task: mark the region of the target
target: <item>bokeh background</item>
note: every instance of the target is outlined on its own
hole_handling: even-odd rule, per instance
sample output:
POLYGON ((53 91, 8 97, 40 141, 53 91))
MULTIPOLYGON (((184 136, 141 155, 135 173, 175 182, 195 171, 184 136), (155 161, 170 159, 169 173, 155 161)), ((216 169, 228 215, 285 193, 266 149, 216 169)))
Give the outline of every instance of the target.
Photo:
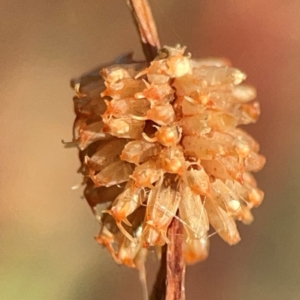
MULTIPOLYGON (((62 1, 30 0, 2 0, 0 4, 0 72, 1 92, 0 127, 1 133, 0 146, 0 300, 108 300, 123 299, 138 300, 142 298, 137 272, 115 264, 104 249, 98 246, 92 237, 97 234, 98 227, 85 201, 80 198, 81 190, 72 191, 71 187, 79 183, 81 179, 76 170, 78 166, 77 151, 64 149, 60 141, 71 139, 71 128, 74 116, 72 109, 72 91, 69 87, 70 78, 75 77, 101 63, 110 61, 122 53, 133 49, 136 58, 142 58, 139 40, 124 0, 66 0, 62 1)), ((261 144, 261 152, 267 156, 267 165, 257 176, 260 187, 267 193, 263 205, 254 211, 255 221, 250 227, 239 226, 243 240, 236 247, 230 247, 215 235, 211 240, 211 253, 207 261, 188 268, 186 282, 187 300, 300 300, 300 182, 300 74, 300 2, 276 0, 197 0, 150 0, 163 44, 174 45, 178 42, 185 45, 194 57, 219 56, 230 58, 234 65, 248 73, 248 82, 257 86, 262 110, 260 121, 256 125, 247 127, 261 144)), ((158 262, 153 254, 148 260, 149 284, 153 282, 158 262)))

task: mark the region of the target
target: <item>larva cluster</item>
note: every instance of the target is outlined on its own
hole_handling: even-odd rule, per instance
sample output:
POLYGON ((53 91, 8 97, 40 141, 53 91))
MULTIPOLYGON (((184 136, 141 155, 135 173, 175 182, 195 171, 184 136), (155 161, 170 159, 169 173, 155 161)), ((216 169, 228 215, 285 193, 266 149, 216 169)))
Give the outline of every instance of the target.
POLYGON ((265 162, 264 157, 258 154, 259 146, 255 140, 238 126, 255 122, 260 114, 258 102, 253 101, 256 97, 255 88, 241 83, 247 78, 244 73, 230 66, 226 59, 192 59, 190 55, 184 55, 185 47, 178 46, 174 48, 164 47, 150 66, 128 60, 103 68, 98 72, 86 75, 72 83, 77 95, 74 99, 76 117, 72 145, 77 145, 80 151, 81 167, 79 171, 84 175, 85 197, 101 225, 97 241, 108 249, 116 262, 140 269, 144 265, 148 247, 155 246, 160 247, 169 242, 166 231, 172 220, 177 214, 185 229, 184 254, 187 263, 193 263, 207 258, 209 245, 208 234, 210 226, 230 245, 238 243, 240 238, 236 225, 237 220, 249 225, 252 220, 251 208, 259 206, 263 198, 263 192, 258 189, 251 172, 260 170, 265 162))

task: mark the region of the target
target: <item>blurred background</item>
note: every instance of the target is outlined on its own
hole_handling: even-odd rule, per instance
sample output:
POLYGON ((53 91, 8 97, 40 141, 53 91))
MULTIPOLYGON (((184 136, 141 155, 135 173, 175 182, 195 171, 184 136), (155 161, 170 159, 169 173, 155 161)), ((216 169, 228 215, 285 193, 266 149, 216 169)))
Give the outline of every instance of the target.
MULTIPOLYGON (((70 140, 72 123, 74 118, 72 100, 73 92, 69 86, 70 79, 129 50, 133 50, 136 58, 143 58, 137 34, 124 0, 66 0, 62 1, 30 0, 2 0, 0 6, 0 68, 1 95, 0 126, 1 130, 0 151, 0 206, 0 300, 88 300, 141 299, 141 289, 136 271, 116 265, 105 250, 96 244, 93 237, 98 231, 98 226, 79 190, 73 192, 70 188, 82 180, 76 172, 79 165, 76 150, 62 148, 61 139, 70 140)), ((229 58, 235 66, 248 73, 248 82, 257 87, 262 113, 259 123, 247 128, 261 144, 261 153, 267 156, 267 165, 256 177, 266 196, 262 206, 254 211, 255 221, 250 227, 239 225, 242 241, 232 248, 216 236, 212 237, 210 255, 207 261, 187 268, 187 300, 300 300, 300 241, 299 237, 300 219, 300 103, 299 99, 300 91, 300 2, 276 0, 203 0, 199 1, 169 0, 150 0, 162 42, 169 45, 184 44, 195 57, 220 56, 229 58)), ((153 282, 158 264, 153 254, 147 263, 149 284, 153 282)))

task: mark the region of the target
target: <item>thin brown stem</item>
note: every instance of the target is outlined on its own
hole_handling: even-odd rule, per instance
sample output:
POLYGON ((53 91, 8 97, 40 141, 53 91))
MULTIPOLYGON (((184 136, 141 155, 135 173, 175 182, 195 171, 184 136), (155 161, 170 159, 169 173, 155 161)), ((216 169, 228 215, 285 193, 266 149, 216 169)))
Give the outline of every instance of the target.
POLYGON ((160 43, 155 22, 148 2, 147 0, 128 0, 128 4, 132 11, 135 23, 139 32, 143 48, 144 53, 146 57, 149 62, 153 60, 157 53, 158 49, 160 49, 160 43))
MULTIPOLYGON (((185 265, 182 246, 183 244, 183 230, 182 225, 177 218, 174 218, 168 229, 168 233, 167 233, 170 243, 162 248, 162 254, 161 265, 149 300, 185 300, 185 265)), ((127 0, 128 4, 132 11, 133 17, 139 33, 143 47, 144 53, 149 63, 155 58, 160 47, 160 43, 155 22, 148 2, 147 0, 127 0)))
POLYGON ((182 249, 183 241, 183 229, 182 225, 178 219, 174 218, 168 230, 168 237, 170 241, 167 247, 167 275, 166 300, 185 300, 185 264, 183 254, 183 247, 182 249))

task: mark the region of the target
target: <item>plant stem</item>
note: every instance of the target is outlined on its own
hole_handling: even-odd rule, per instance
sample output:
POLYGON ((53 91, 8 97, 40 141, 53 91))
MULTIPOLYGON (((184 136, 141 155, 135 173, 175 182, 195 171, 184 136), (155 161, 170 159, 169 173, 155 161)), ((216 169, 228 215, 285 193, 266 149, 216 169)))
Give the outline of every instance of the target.
POLYGON ((161 263, 160 268, 157 274, 156 280, 151 293, 150 300, 185 300, 185 264, 183 256, 182 246, 183 242, 183 229, 182 225, 178 219, 174 218, 168 229, 168 237, 171 243, 162 248, 162 252, 161 263))
MULTIPOLYGON (((182 247, 183 243, 183 230, 182 225, 176 217, 174 217, 169 227, 167 235, 170 241, 168 245, 163 247, 162 252, 161 265, 149 300, 185 300, 185 264, 183 256, 183 251, 182 247)), ((161 47, 155 23, 149 4, 147 0, 128 0, 128 4, 132 11, 135 23, 139 32, 145 56, 150 63, 156 56, 158 51, 161 47)))
POLYGON ((144 53, 149 63, 156 57, 158 50, 161 47, 159 39, 155 22, 152 14, 151 9, 147 0, 127 0, 128 4, 131 9, 134 19, 134 21, 138 29, 141 40, 144 53))
POLYGON ((170 241, 167 247, 167 277, 166 300, 185 300, 185 265, 182 246, 183 244, 183 229, 182 225, 178 219, 174 218, 168 229, 168 237, 170 241))

